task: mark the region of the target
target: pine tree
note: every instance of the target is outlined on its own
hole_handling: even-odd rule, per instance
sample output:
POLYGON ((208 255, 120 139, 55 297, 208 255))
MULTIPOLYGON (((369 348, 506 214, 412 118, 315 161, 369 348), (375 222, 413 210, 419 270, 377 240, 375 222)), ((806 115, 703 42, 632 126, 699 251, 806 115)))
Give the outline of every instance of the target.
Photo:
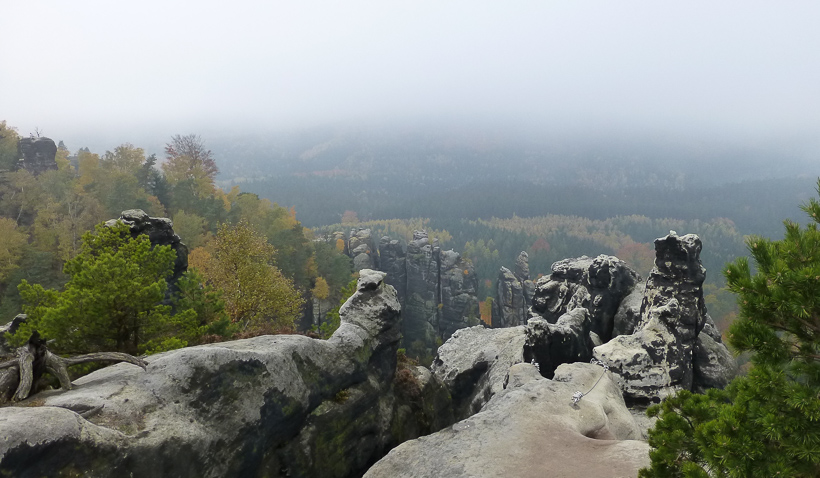
POLYGON ((746 241, 754 265, 753 269, 747 258, 740 258, 726 267, 724 273, 729 289, 737 295, 740 312, 737 320, 730 328, 729 342, 738 351, 751 353, 753 366, 747 376, 736 378, 725 391, 711 390, 703 396, 682 392, 650 410, 650 414, 661 417, 649 435, 649 443, 654 449, 651 453, 651 467, 641 471, 641 477, 815 477, 820 476, 820 232, 817 227, 820 222, 820 202, 813 199, 801 207, 815 222, 805 227, 786 220, 784 239, 775 242, 755 235, 746 241))
POLYGON ((21 296, 27 304, 23 309, 29 316, 28 322, 18 330, 13 339, 18 344, 25 342, 34 330, 39 331, 44 338, 56 340, 52 348, 59 351, 75 353, 105 351, 120 351, 136 355, 145 351, 150 340, 164 334, 171 321, 170 307, 162 304, 167 286, 166 280, 172 272, 175 254, 168 246, 152 247, 147 235, 131 238, 128 226, 122 223, 109 227, 101 224, 96 227, 96 232, 84 234, 81 253, 64 264, 64 272, 71 277, 63 291, 48 290, 37 284, 30 284, 24 280, 18 288, 21 296))

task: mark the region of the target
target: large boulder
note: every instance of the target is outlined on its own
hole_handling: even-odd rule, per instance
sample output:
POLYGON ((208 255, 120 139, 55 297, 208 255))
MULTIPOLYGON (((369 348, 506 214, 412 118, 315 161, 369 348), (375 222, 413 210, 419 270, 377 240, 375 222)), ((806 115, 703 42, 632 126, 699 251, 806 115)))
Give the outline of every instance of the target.
POLYGON ((21 138, 18 143, 19 168, 24 169, 35 175, 37 175, 48 170, 57 170, 58 166, 55 159, 58 147, 52 139, 44 137, 30 138, 21 138))
POLYGON ((478 412, 492 396, 502 391, 509 367, 524 360, 523 354, 526 336, 523 326, 499 329, 489 329, 482 326, 476 326, 456 331, 439 349, 431 368, 434 375, 442 381, 450 392, 455 419, 459 420, 470 416, 478 412))
POLYGON ((678 390, 701 390, 714 386, 725 386, 738 369, 707 314, 703 298, 702 286, 706 272, 700 261, 701 242, 698 236, 691 234, 681 236, 671 233, 655 241, 656 253, 655 266, 650 273, 643 296, 639 320, 632 335, 620 335, 593 350, 595 358, 605 361, 616 375, 628 401, 641 402, 658 401, 678 390))
POLYGON ((624 297, 628 296, 641 277, 624 262, 613 256, 600 255, 595 258, 583 257, 572 259, 565 259, 552 264, 552 274, 541 278, 537 281, 530 311, 531 315, 541 316, 551 323, 555 323, 563 314, 579 307, 585 308, 590 312, 591 331, 597 335, 603 343, 607 341, 613 336, 614 317, 624 297))
MULTIPOLYGON (((341 326, 327 342, 298 335, 267 336, 182 349, 146 357, 147 370, 128 364, 116 364, 76 380, 74 390, 42 392, 14 407, 0 408, 0 425, 5 439, 0 440, 0 476, 152 476, 197 477, 242 476, 342 477, 360 474, 399 441, 394 427, 398 409, 394 389, 397 351, 401 334, 400 307, 393 288, 383 283, 384 273, 362 270, 357 292, 340 309, 341 326)), ((414 415, 402 415, 405 421, 414 415)))
POLYGON ((559 366, 553 381, 542 378, 531 364, 520 364, 509 369, 509 386, 493 397, 479 413, 435 434, 403 443, 367 471, 365 478, 480 477, 516 476, 520 478, 552 476, 579 476, 595 478, 635 477, 639 469, 649 465, 649 446, 640 439, 640 431, 625 406, 618 387, 606 376, 602 377, 602 367, 581 363, 559 366), (571 397, 576 390, 593 390, 575 405, 571 405, 571 397))
POLYGON ((364 269, 379 269, 379 259, 370 228, 353 228, 350 233, 347 245, 347 249, 351 258, 353 259, 353 266, 354 272, 364 269))
POLYGON ((583 308, 576 308, 562 316, 555 324, 551 324, 541 317, 530 318, 525 329, 526 341, 524 351, 524 361, 539 363, 539 371, 545 378, 553 378, 554 371, 562 364, 578 362, 589 362, 592 357, 592 352, 594 345, 590 332, 591 321, 587 310, 583 308))

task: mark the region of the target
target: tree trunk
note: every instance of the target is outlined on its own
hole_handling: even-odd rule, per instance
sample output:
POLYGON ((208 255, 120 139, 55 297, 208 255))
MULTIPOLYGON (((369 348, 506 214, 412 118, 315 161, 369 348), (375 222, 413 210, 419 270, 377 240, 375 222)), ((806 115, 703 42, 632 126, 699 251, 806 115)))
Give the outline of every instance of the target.
POLYGON ((9 401, 17 402, 26 399, 32 392, 33 388, 44 372, 48 372, 59 380, 61 389, 70 390, 72 386, 67 366, 90 362, 127 362, 141 367, 145 369, 147 365, 143 360, 128 354, 117 352, 101 352, 66 358, 61 357, 50 352, 47 347, 46 341, 39 337, 39 333, 35 331, 25 346, 17 348, 17 358, 0 364, 0 405, 9 401))

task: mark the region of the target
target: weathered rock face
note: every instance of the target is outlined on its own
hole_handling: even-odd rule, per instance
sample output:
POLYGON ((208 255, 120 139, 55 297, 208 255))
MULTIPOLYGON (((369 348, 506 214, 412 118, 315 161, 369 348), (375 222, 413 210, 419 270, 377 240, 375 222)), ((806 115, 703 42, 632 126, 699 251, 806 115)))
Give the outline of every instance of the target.
POLYGON ((439 291, 438 287, 439 275, 439 261, 440 249, 437 244, 431 244, 425 231, 416 231, 413 236, 413 240, 408 244, 406 258, 407 284, 406 290, 407 294, 406 303, 404 309, 404 342, 408 350, 415 355, 422 355, 431 354, 435 349, 435 343, 438 336, 439 291))
POLYGON ((522 282, 506 267, 501 267, 497 280, 497 286, 496 297, 493 302, 492 317, 492 324, 493 328, 513 327, 524 324, 526 319, 526 310, 528 306, 524 295, 522 282))
POLYGON ((735 374, 734 362, 713 327, 709 326, 714 337, 700 332, 707 326, 706 310, 703 299, 702 284, 705 278, 705 270, 700 262, 701 241, 695 234, 680 236, 672 234, 655 240, 656 252, 655 268, 650 272, 642 302, 640 319, 632 335, 619 335, 609 342, 594 349, 594 356, 608 363, 617 376, 627 400, 642 401, 657 401, 679 389, 692 390, 695 386, 695 367, 699 370, 699 385, 727 383, 726 378, 735 374))
POLYGON ((590 336, 591 321, 587 310, 583 308, 576 308, 562 316, 555 324, 551 324, 541 317, 531 318, 525 328, 526 340, 524 351, 524 358, 526 362, 534 361, 539 364, 540 373, 547 378, 553 378, 554 371, 562 364, 591 361, 594 344, 590 336))
MULTIPOLYGON (((471 262, 452 250, 442 251, 435 240, 431 241, 426 231, 414 231, 413 238, 404 249, 402 242, 385 236, 380 239, 378 250, 372 247, 371 231, 367 229, 353 229, 345 242, 347 249, 346 253, 354 260, 354 269, 377 267, 388 274, 385 280, 396 288, 403 311, 403 346, 411 356, 431 360, 439 344, 448 339, 455 330, 480 323, 477 293, 478 286, 474 268, 471 262)), ((323 235, 319 240, 334 243, 345 236, 342 232, 323 235)))
POLYGON ((585 256, 575 259, 564 259, 553 264, 551 274, 538 280, 532 303, 531 313, 542 317, 553 324, 565 313, 579 307, 585 308, 590 312, 591 329, 604 343, 611 338, 614 324, 613 318, 623 298, 627 296, 641 278, 624 262, 613 256, 600 255, 594 259, 585 256))
POLYGON ((493 328, 510 327, 525 324, 528 316, 527 311, 534 295, 535 285, 529 278, 528 254, 522 251, 516 260, 514 272, 504 267, 500 269, 497 281, 496 296, 493 303, 492 316, 492 324, 493 328))
MULTIPOLYGON (((401 402, 394 392, 394 378, 400 334, 400 307, 393 288, 383 283, 383 273, 363 270, 357 291, 340 310, 342 325, 327 342, 302 336, 268 336, 182 349, 149 357, 147 370, 123 363, 99 370, 76 381, 77 389, 40 393, 17 407, 0 408, 0 425, 5 440, 0 441, 0 476, 61 476, 79 473, 85 476, 176 476, 189 477, 248 476, 340 477, 360 474, 396 443, 401 432, 393 429, 401 402), (85 419, 76 412, 97 412, 85 419)), ((435 381, 427 385, 430 396, 441 396, 435 381)), ((406 413, 402 419, 413 419, 413 413, 406 413)))
POLYGON ((57 151, 57 147, 55 143, 52 139, 44 137, 32 138, 20 138, 18 146, 19 167, 28 171, 35 175, 39 174, 48 170, 54 170, 59 169, 55 160, 57 151))
POLYGON ((398 298, 401 304, 406 304, 407 271, 406 268, 406 255, 402 242, 385 236, 380 239, 378 251, 379 252, 380 270, 387 274, 385 281, 397 290, 398 298))
POLYGON ((728 384, 740 371, 736 361, 727 348, 722 342, 720 334, 710 316, 707 313, 704 327, 699 334, 695 346, 693 360, 693 370, 694 374, 693 385, 693 391, 703 393, 710 388, 725 388, 728 384))
POLYGON ((470 261, 464 259, 456 252, 450 250, 441 252, 439 256, 439 279, 440 301, 441 305, 438 323, 438 333, 442 340, 448 340, 457 330, 467 327, 478 325, 480 321, 479 306, 477 296, 478 285, 474 267, 470 261))
POLYGON ((503 390, 505 380, 509 367, 524 360, 523 354, 526 337, 523 326, 499 329, 488 329, 482 326, 477 326, 459 330, 438 349, 438 353, 431 367, 433 373, 445 384, 451 395, 454 415, 457 420, 463 419, 477 413, 492 396, 503 390))
POLYGON ((153 246, 169 246, 176 254, 176 258, 172 277, 168 281, 170 291, 174 288, 177 280, 188 270, 188 248, 174 232, 172 220, 165 218, 149 217, 143 210, 135 209, 122 212, 119 219, 107 221, 106 225, 114 225, 118 220, 130 226, 131 235, 135 238, 142 234, 147 235, 153 246))
POLYGON ((601 375, 602 369, 594 365, 578 363, 559 367, 553 380, 542 379, 531 364, 519 364, 509 369, 508 388, 495 395, 479 413, 435 434, 402 444, 368 470, 365 478, 396 477, 488 477, 508 476, 540 478, 546 476, 635 477, 639 469, 649 464, 649 445, 637 440, 641 434, 624 403, 617 386, 606 376, 574 407, 569 400, 576 390, 589 390, 601 375))
POLYGON ((640 321, 641 313, 641 307, 645 290, 645 283, 639 283, 621 302, 615 315, 613 321, 613 331, 612 336, 615 337, 621 335, 631 335, 640 321))
POLYGON ((351 230, 347 246, 350 256, 353 260, 353 267, 355 272, 365 269, 379 269, 379 260, 370 229, 362 228, 355 228, 351 230))

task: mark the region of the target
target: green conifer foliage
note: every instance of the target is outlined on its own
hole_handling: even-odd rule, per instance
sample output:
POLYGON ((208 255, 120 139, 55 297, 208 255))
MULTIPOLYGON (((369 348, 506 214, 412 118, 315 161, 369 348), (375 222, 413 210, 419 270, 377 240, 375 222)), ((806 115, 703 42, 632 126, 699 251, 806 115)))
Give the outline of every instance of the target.
POLYGON ((21 296, 27 304, 24 309, 29 316, 28 322, 15 333, 13 341, 18 344, 26 341, 33 330, 38 330, 44 338, 56 340, 50 347, 58 351, 76 353, 100 351, 119 351, 135 354, 144 352, 149 341, 165 334, 171 321, 171 307, 161 304, 167 287, 166 280, 172 272, 175 253, 167 246, 152 247, 148 237, 144 235, 132 239, 127 225, 119 223, 112 227, 97 225, 95 233, 86 233, 83 238, 82 250, 77 256, 65 263, 64 272, 71 277, 62 292, 47 290, 38 284, 30 284, 24 280, 19 287, 21 296))
POLYGON ((784 239, 776 241, 754 236, 746 241, 755 268, 744 257, 726 266, 724 273, 729 289, 737 295, 740 312, 738 320, 730 328, 729 342, 738 351, 752 353, 752 368, 746 376, 735 379, 725 391, 711 390, 704 396, 683 392, 650 409, 650 414, 661 417, 649 435, 649 444, 653 447, 651 467, 640 472, 641 477, 820 477, 820 232, 817 227, 820 222, 820 202, 813 199, 801 207, 815 222, 805 227, 786 220, 784 239))

